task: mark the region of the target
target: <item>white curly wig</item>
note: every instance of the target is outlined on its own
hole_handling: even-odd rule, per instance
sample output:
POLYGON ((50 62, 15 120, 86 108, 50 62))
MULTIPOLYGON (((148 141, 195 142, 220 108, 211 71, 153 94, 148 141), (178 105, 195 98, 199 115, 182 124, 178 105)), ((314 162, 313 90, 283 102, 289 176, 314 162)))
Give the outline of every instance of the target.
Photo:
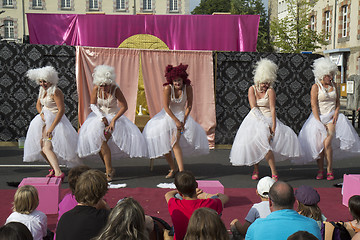
POLYGON ((93 84, 99 86, 103 84, 109 85, 113 85, 116 84, 115 81, 116 76, 115 74, 115 70, 113 67, 106 65, 100 65, 96 67, 95 67, 93 75, 92 73, 93 79, 93 84))
POLYGON ((337 70, 337 65, 334 63, 328 58, 323 57, 315 60, 313 64, 313 72, 315 77, 315 81, 321 81, 325 75, 334 75, 338 69, 337 70))
POLYGON ((262 59, 256 63, 255 68, 253 72, 254 76, 254 82, 257 87, 260 83, 264 83, 266 82, 270 83, 270 86, 274 86, 273 85, 276 80, 278 67, 273 61, 266 59, 262 59))
POLYGON ((40 80, 43 80, 52 84, 55 85, 57 84, 59 79, 58 77, 58 73, 53 66, 46 66, 45 67, 33 69, 28 70, 26 74, 27 77, 38 84, 40 84, 40 80))

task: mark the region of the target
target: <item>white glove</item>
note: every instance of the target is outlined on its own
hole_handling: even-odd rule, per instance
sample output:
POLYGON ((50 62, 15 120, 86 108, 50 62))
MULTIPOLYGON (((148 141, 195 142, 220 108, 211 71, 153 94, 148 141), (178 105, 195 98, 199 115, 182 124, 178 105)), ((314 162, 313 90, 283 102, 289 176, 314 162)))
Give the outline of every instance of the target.
POLYGON ((93 104, 90 104, 90 109, 91 107, 92 113, 93 111, 96 115, 97 116, 102 119, 104 116, 102 112, 100 110, 97 105, 93 104))
POLYGON ((253 108, 252 108, 250 112, 258 119, 268 126, 270 127, 269 123, 266 120, 266 119, 262 113, 259 109, 260 108, 255 107, 253 108))

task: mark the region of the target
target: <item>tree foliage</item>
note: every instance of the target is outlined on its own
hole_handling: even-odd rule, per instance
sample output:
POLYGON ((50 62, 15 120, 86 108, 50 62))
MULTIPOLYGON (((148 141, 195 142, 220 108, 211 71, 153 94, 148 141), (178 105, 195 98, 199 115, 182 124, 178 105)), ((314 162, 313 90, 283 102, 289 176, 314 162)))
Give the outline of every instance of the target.
POLYGON ((320 48, 319 44, 325 44, 325 33, 318 33, 315 31, 310 29, 309 25, 310 21, 310 14, 313 8, 318 0, 284 0, 288 7, 288 11, 286 17, 279 20, 278 18, 271 22, 270 31, 273 38, 273 44, 278 48, 280 52, 291 53, 299 53, 303 51, 313 51, 318 48, 320 48))

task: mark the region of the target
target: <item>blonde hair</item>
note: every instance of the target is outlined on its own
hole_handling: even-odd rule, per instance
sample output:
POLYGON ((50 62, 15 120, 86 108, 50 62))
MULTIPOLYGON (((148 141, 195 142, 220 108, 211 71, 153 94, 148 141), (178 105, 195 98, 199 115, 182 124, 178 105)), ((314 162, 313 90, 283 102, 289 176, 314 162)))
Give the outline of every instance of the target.
POLYGON ((37 190, 34 186, 30 185, 25 185, 19 188, 18 188, 14 196, 13 209, 15 211, 19 213, 25 214, 29 214, 35 210, 38 207, 39 203, 38 191, 37 190))
POLYGON ((229 238, 226 228, 223 222, 220 217, 215 210, 208 208, 200 208, 195 210, 192 215, 189 221, 187 231, 184 240, 228 240, 229 238))
POLYGON ((322 80, 325 75, 334 75, 338 69, 337 70, 337 65, 334 63, 328 58, 323 57, 315 60, 314 59, 313 68, 313 72, 315 77, 315 81, 317 82, 322 80))
POLYGON ((93 84, 99 86, 103 84, 110 85, 115 85, 115 78, 116 80, 115 70, 113 67, 106 65, 100 65, 96 67, 95 68, 93 74, 92 73, 93 79, 93 84))
POLYGON ((272 61, 268 59, 262 59, 255 64, 255 68, 253 72, 254 76, 254 82, 256 86, 258 86, 262 83, 270 83, 271 88, 276 80, 277 76, 277 74, 278 66, 272 61))

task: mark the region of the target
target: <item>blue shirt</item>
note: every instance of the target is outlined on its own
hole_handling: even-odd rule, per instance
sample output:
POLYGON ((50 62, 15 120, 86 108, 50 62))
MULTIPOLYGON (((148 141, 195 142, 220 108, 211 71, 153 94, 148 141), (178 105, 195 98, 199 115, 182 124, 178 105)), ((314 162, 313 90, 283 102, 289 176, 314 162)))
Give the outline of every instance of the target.
POLYGON ((306 231, 312 234, 321 240, 321 235, 320 230, 316 221, 310 218, 303 216, 299 214, 295 211, 291 209, 285 209, 279 210, 273 212, 265 218, 259 218, 255 220, 255 222, 250 225, 246 234, 246 240, 286 240, 289 236, 298 231, 306 231))

